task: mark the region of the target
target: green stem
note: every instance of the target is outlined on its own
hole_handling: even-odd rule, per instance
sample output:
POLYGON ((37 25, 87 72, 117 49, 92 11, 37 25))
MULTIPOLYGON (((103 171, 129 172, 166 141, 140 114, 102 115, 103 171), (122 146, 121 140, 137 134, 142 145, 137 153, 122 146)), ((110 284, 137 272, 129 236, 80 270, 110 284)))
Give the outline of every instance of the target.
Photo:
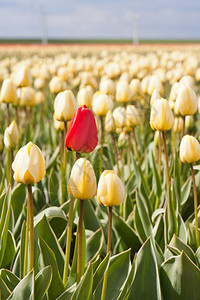
POLYGON ((135 128, 133 128, 133 138, 135 149, 136 156, 137 158, 138 163, 139 161, 139 153, 138 149, 136 136, 135 132, 135 128))
POLYGON ((193 168, 193 164, 191 162, 190 166, 192 175, 193 184, 194 194, 194 205, 195 221, 195 226, 196 238, 197 250, 200 245, 199 239, 198 222, 198 218, 197 209, 198 205, 197 196, 197 191, 196 187, 195 176, 193 168))
POLYGON ((6 149, 6 176, 8 186, 10 182, 10 157, 11 159, 10 154, 10 150, 6 149))
MULTIPOLYGON (((111 251, 111 243, 112 227, 112 207, 109 207, 109 217, 108 234, 107 249, 107 253, 108 255, 111 251)), ((108 270, 107 270, 104 277, 103 286, 102 291, 101 300, 105 300, 106 295, 106 291, 108 278, 108 270)))
POLYGON ((117 167, 117 171, 119 177, 120 175, 120 170, 119 165, 118 152, 117 148, 114 134, 112 132, 111 136, 112 138, 114 151, 115 157, 117 167))
POLYGON ((27 268, 28 252, 28 247, 29 231, 29 210, 27 205, 27 217, 26 226, 26 230, 25 245, 24 264, 23 276, 25 277, 27 273, 27 268))
POLYGON ((78 253, 77 270, 77 284, 79 283, 81 278, 82 260, 82 239, 83 223, 83 212, 84 204, 84 200, 80 200, 80 206, 79 221, 78 238, 78 253))
POLYGON ((169 171, 168 156, 166 141, 166 132, 163 131, 162 133, 163 137, 163 141, 164 149, 165 156, 166 170, 166 178, 167 194, 167 206, 169 206, 169 195, 170 197, 169 192, 170 192, 169 187, 170 180, 169 179, 169 171))
POLYGON ((72 231, 73 220, 73 216, 74 200, 75 200, 73 196, 71 196, 69 209, 68 226, 67 236, 66 249, 65 263, 64 270, 63 281, 64 285, 66 285, 68 274, 68 268, 70 256, 71 241, 72 231))
POLYGON ((160 131, 159 132, 159 139, 158 144, 159 142, 158 149, 158 171, 160 177, 161 175, 161 151, 162 139, 162 135, 160 131))
POLYGON ((33 204, 32 189, 32 185, 30 184, 28 184, 28 208, 29 226, 29 233, 30 241, 29 258, 29 272, 33 269, 34 263, 34 234, 33 217, 33 204))
POLYGON ((182 133, 181 132, 181 137, 182 139, 185 133, 185 116, 182 117, 183 122, 182 133))
POLYGON ((100 120, 101 131, 100 144, 101 145, 100 152, 100 174, 102 171, 102 164, 103 154, 103 150, 104 134, 104 127, 103 118, 101 115, 100 120))
POLYGON ((64 131, 62 131, 61 140, 61 203, 62 205, 65 201, 65 194, 66 183, 65 185, 66 177, 65 179, 66 173, 66 168, 67 156, 67 152, 65 148, 65 139, 67 127, 67 123, 65 121, 65 124, 64 131))
POLYGON ((9 103, 7 103, 6 107, 6 111, 7 115, 6 120, 7 128, 10 124, 10 114, 9 107, 9 103))
POLYGON ((13 178, 13 174, 12 165, 14 158, 13 152, 11 149, 10 154, 10 176, 9 183, 11 186, 12 188, 13 178))

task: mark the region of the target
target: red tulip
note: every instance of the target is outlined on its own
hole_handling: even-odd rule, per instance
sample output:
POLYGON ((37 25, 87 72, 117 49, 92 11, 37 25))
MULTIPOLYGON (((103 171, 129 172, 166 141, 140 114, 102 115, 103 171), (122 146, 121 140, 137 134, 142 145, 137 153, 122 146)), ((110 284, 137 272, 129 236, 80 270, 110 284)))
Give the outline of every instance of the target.
POLYGON ((97 129, 96 122, 93 114, 91 110, 89 110, 84 104, 83 106, 78 108, 75 112, 70 123, 68 130, 66 135, 65 146, 68 150, 72 150, 78 152, 90 153, 94 150, 98 142, 97 129))

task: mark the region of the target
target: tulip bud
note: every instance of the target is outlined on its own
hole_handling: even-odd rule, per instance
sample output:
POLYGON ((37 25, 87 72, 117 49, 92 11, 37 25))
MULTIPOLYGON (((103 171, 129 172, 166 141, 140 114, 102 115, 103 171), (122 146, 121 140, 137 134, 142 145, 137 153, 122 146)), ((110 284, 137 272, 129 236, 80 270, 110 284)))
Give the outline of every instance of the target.
POLYGON ((13 103, 17 102, 17 92, 16 87, 11 79, 10 80, 9 78, 4 80, 1 89, 0 98, 0 102, 9 103, 13 103))
POLYGON ((14 172, 14 179, 18 182, 25 184, 33 184, 38 182, 41 181, 45 174, 45 162, 41 151, 38 146, 30 142, 24 146, 17 152, 16 156, 12 165, 12 168, 14 172))
POLYGON ((4 143, 6 148, 11 151, 16 149, 17 146, 19 141, 19 134, 18 127, 15 121, 12 121, 12 122, 9 127, 6 128, 4 134, 4 143))
POLYGON ((156 147, 159 145, 159 131, 155 131, 154 138, 154 143, 156 147))
POLYGON ((193 127, 194 123, 194 117, 192 116, 186 116, 185 119, 185 127, 188 129, 193 127))
POLYGON ((99 89, 101 93, 104 93, 110 95, 112 95, 113 97, 115 90, 115 88, 114 81, 110 79, 104 79, 100 82, 99 89))
POLYGON ((94 94, 93 99, 92 105, 92 109, 97 116, 106 116, 107 112, 113 108, 113 102, 111 96, 107 95, 108 94, 103 94, 99 92, 98 92, 94 94))
POLYGON ((159 76, 154 75, 152 76, 151 76, 148 84, 148 88, 147 91, 149 95, 152 95, 154 90, 157 89, 160 94, 163 94, 164 90, 162 83, 158 77, 159 76))
POLYGON ((101 175, 99 181, 97 191, 97 198, 100 204, 101 204, 105 206, 118 206, 123 200, 125 193, 125 189, 123 184, 121 180, 113 170, 105 170, 101 175))
POLYGON ((89 90, 89 89, 85 87, 86 88, 81 88, 77 94, 77 99, 78 105, 79 107, 85 105, 89 108, 92 108, 92 94, 89 90))
POLYGON ((123 80, 124 81, 119 81, 116 86, 116 101, 120 103, 124 103, 128 102, 131 98, 131 90, 129 86, 128 82, 123 80))
POLYGON ((68 190, 69 194, 75 198, 83 200, 90 199, 96 195, 97 186, 96 181, 96 177, 92 166, 90 162, 84 158, 79 158, 75 163, 72 169, 70 177, 68 184, 68 190))
POLYGON ((65 90, 67 91, 61 92, 56 96, 54 103, 55 118, 59 121, 67 122, 68 121, 72 119, 74 113, 78 106, 75 98, 73 94, 70 90, 65 90))
POLYGON ((140 123, 140 119, 139 114, 135 106, 133 105, 128 105, 126 109, 126 122, 128 127, 135 127, 139 125, 140 123))
POLYGON ((55 117, 55 113, 53 117, 54 121, 54 126, 55 130, 57 130, 64 131, 65 127, 65 123, 61 121, 58 121, 55 117))
POLYGON ((105 131, 108 133, 112 133, 114 132, 116 128, 115 123, 113 116, 112 111, 108 111, 105 118, 105 131))
POLYGON ((65 143, 65 147, 69 150, 80 152, 88 153, 93 151, 95 148, 98 142, 97 129, 96 122, 93 113, 84 105, 76 110, 70 123, 67 133, 65 143))
POLYGON ((44 88, 46 84, 46 83, 45 79, 39 77, 35 79, 34 83, 34 87, 39 90, 44 88))
POLYGON ((194 91, 191 87, 187 86, 180 86, 177 96, 174 109, 175 113, 182 116, 191 115, 193 115, 196 111, 198 107, 198 103, 196 95, 194 91))
POLYGON ((16 74, 14 76, 15 83, 17 87, 26 87, 31 85, 31 82, 32 80, 30 71, 27 66, 24 66, 17 70, 16 74))
POLYGON ((154 89, 153 93, 152 93, 150 102, 151 106, 152 106, 155 100, 161 99, 160 93, 159 93, 157 89, 154 89))
POLYGON ((54 77, 53 77, 49 83, 50 92, 54 94, 57 94, 67 89, 67 85, 65 81, 64 81, 60 78, 56 76, 54 77))
POLYGON ((127 123, 126 125, 126 109, 123 107, 116 107, 118 108, 114 109, 113 113, 113 117, 117 128, 121 128, 126 127, 127 123))
POLYGON ((139 79, 134 78, 130 83, 131 94, 132 96, 131 95, 131 100, 136 100, 140 97, 141 89, 141 84, 139 79))
POLYGON ((35 105, 35 90, 31 87, 23 87, 20 89, 18 89, 18 93, 19 101, 20 106, 31 106, 35 105))
POLYGON ((127 136, 125 131, 124 130, 120 132, 118 139, 118 147, 120 148, 125 147, 127 140, 127 136))
POLYGON ((162 98, 160 100, 156 100, 153 104, 151 109, 150 124, 152 129, 155 130, 162 131, 166 131, 171 129, 174 123, 174 117, 171 109, 167 100, 162 98))
POLYGON ((180 148, 180 158, 183 163, 191 163, 189 164, 196 162, 200 159, 200 145, 196 138, 193 138, 195 137, 189 135, 185 135, 182 139, 181 141, 180 148))
POLYGON ((41 91, 37 91, 35 94, 35 102, 36 106, 38 104, 40 104, 45 102, 45 94, 41 91))
POLYGON ((183 127, 183 121, 182 117, 176 117, 174 121, 173 130, 175 132, 181 132, 183 127))

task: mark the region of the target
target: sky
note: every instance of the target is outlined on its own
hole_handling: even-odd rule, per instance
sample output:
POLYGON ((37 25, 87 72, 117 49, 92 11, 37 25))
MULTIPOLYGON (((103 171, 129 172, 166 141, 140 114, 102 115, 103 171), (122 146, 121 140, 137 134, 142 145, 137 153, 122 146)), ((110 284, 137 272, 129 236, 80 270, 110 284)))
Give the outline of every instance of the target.
POLYGON ((40 38, 46 33, 48 38, 81 39, 89 39, 98 38, 113 39, 117 38, 124 39, 132 39, 138 28, 139 38, 144 39, 200 39, 200 0, 134 0, 61 0, 0 0, 0 38, 40 38))

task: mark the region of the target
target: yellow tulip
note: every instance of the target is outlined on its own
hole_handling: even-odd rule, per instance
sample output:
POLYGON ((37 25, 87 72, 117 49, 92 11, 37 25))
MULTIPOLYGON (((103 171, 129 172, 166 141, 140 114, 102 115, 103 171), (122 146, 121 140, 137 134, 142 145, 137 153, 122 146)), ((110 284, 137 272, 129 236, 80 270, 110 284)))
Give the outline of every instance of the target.
POLYGON ((164 131, 170 130, 173 126, 174 122, 174 117, 171 109, 167 100, 162 98, 160 100, 156 100, 153 104, 151 110, 150 123, 151 127, 153 130, 164 131))
POLYGON ((126 125, 126 109, 123 107, 116 107, 118 108, 114 109, 113 113, 113 117, 117 128, 121 128, 126 127, 127 123, 126 125))
POLYGON ((68 184, 68 190, 69 194, 73 196, 75 198, 83 200, 88 199, 90 199, 96 195, 97 186, 96 181, 96 177, 92 166, 90 162, 84 158, 81 158, 77 160, 73 166, 68 184))
POLYGON ((126 125, 129 127, 135 127, 139 125, 140 123, 140 117, 138 112, 135 106, 133 105, 128 105, 126 109, 126 125))
POLYGON ((120 103, 124 103, 128 102, 131 98, 132 93, 131 92, 131 88, 130 90, 129 83, 127 81, 123 80, 120 81, 119 80, 116 86, 116 101, 120 103))
POLYGON ((50 92, 54 94, 57 94, 67 89, 67 85, 65 81, 57 76, 53 77, 49 83, 50 92))
POLYGON ((182 117, 176 117, 174 121, 173 130, 175 132, 181 132, 183 127, 183 121, 182 117))
POLYGON ((17 153, 15 157, 14 161, 12 165, 12 168, 14 172, 14 179, 18 182, 25 184, 33 184, 38 182, 41 181, 45 174, 45 163, 44 158, 41 151, 38 146, 34 144, 30 141, 29 143, 22 147, 17 153))
POLYGON ((193 138, 195 137, 189 135, 185 135, 182 139, 181 141, 180 148, 180 158, 183 163, 190 163, 197 162, 200 158, 200 145, 196 138, 193 138))
POLYGON ((155 100, 161 99, 161 97, 159 91, 156 89, 154 89, 153 93, 152 93, 150 101, 151 105, 152 106, 155 100))
POLYGON ((113 96, 115 91, 115 86, 114 81, 108 78, 106 79, 101 80, 100 84, 99 85, 99 89, 101 93, 103 93, 108 94, 113 96))
POLYGON ((17 101, 17 92, 16 87, 11 79, 10 80, 9 78, 4 80, 1 89, 0 98, 0 102, 9 103, 16 103, 17 101))
POLYGON ((96 92, 93 97, 92 108, 92 109, 96 115, 101 117, 106 116, 107 112, 113 108, 113 102, 111 96, 107 95, 108 94, 103 94, 99 92, 96 92))
POLYGON ((177 115, 185 116, 188 115, 192 115, 196 112, 198 107, 198 103, 196 95, 194 91, 191 87, 187 86, 180 86, 180 88, 179 88, 176 100, 174 110, 177 115))
POLYGON ((14 121, 13 120, 9 127, 6 128, 4 134, 4 141, 5 147, 9 150, 13 150, 17 147, 19 140, 19 133, 17 123, 14 121))
POLYGON ((105 170, 101 175, 99 181, 97 191, 97 198, 100 204, 102 204, 105 206, 118 206, 123 200, 125 193, 125 189, 123 184, 121 180, 113 170, 105 170))
POLYGON ((113 133, 115 131, 116 127, 112 112, 113 111, 108 111, 105 118, 105 131, 108 133, 113 133))
POLYGON ((91 91, 88 88, 84 87, 86 88, 81 88, 77 94, 77 98, 78 106, 81 107, 81 106, 85 105, 89 108, 92 108, 92 95, 91 91))
POLYGON ((71 120, 75 111, 78 107, 76 100, 73 94, 70 90, 65 90, 67 91, 61 92, 56 96, 54 103, 55 118, 59 121, 67 122, 67 121, 71 120))
POLYGON ((154 90, 157 89, 160 94, 163 94, 164 90, 164 89, 163 85, 161 81, 158 77, 159 76, 153 75, 152 77, 151 75, 148 85, 147 93, 150 95, 152 95, 154 90))
POLYGON ((28 87, 23 87, 18 89, 18 93, 19 101, 20 106, 32 106, 36 104, 35 97, 35 90, 31 87, 30 87, 26 86, 28 87))
POLYGON ((31 85, 32 77, 31 79, 31 74, 29 68, 27 66, 23 66, 18 69, 14 75, 14 80, 17 87, 26 87, 31 85))

